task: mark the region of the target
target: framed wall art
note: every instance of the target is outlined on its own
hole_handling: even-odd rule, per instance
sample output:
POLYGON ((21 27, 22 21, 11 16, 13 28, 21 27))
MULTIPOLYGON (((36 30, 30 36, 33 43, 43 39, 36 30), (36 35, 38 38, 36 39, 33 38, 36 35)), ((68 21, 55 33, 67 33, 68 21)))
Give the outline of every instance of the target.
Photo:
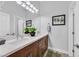
POLYGON ((32 20, 27 20, 26 23, 26 27, 31 27, 32 25, 32 20))
POLYGON ((53 26, 58 25, 65 25, 65 15, 58 15, 56 16, 52 16, 52 24, 53 26))

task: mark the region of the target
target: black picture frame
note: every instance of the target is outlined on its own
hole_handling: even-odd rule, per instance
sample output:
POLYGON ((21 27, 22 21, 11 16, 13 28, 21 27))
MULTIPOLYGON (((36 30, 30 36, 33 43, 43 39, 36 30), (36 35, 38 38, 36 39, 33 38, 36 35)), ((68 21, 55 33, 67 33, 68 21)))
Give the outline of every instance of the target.
POLYGON ((27 20, 26 23, 26 27, 31 27, 32 25, 32 20, 27 20))
POLYGON ((62 15, 52 16, 52 24, 53 26, 60 25, 65 25, 65 14, 62 15))

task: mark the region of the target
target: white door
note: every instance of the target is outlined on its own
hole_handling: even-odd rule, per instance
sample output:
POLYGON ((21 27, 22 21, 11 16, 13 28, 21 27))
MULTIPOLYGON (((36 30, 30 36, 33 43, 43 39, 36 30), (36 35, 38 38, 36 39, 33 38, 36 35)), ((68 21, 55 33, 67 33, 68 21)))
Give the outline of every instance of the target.
POLYGON ((74 40, 75 38, 74 43, 74 56, 77 57, 75 56, 79 57, 79 2, 76 2, 76 7, 74 11, 75 15, 74 21, 75 19, 74 24, 74 30, 75 28, 74 32, 75 30, 74 40))

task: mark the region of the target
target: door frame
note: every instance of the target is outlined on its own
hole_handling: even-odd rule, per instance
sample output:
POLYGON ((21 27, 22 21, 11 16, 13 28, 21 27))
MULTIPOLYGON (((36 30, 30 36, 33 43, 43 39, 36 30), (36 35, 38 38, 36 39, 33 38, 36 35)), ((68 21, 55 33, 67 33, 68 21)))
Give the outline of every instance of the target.
POLYGON ((75 11, 74 13, 75 9, 74 11, 76 4, 76 2, 72 2, 70 6, 68 12, 69 10, 69 17, 71 12, 71 17, 73 18, 69 18, 69 25, 71 25, 71 26, 68 30, 72 29, 70 30, 72 31, 69 31, 68 37, 69 35, 68 39, 69 38, 68 42, 69 40, 69 45, 70 45, 68 49, 69 51, 69 56, 75 57, 74 56, 74 47, 75 35, 74 36, 75 32, 75 11), (73 23, 70 23, 70 19, 71 21, 73 23), (70 37, 71 35, 71 39, 70 37), (73 42, 70 42, 71 41, 73 42), (73 47, 70 47, 71 46, 73 47))

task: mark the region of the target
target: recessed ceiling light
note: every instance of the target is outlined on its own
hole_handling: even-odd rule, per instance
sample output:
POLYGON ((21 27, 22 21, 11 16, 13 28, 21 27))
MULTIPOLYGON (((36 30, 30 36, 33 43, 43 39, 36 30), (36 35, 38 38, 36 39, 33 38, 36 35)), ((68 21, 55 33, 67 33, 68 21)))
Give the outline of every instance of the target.
POLYGON ((24 2, 21 6, 24 7, 26 6, 24 2))
POLYGON ((20 1, 15 1, 20 5, 23 3, 20 1))

